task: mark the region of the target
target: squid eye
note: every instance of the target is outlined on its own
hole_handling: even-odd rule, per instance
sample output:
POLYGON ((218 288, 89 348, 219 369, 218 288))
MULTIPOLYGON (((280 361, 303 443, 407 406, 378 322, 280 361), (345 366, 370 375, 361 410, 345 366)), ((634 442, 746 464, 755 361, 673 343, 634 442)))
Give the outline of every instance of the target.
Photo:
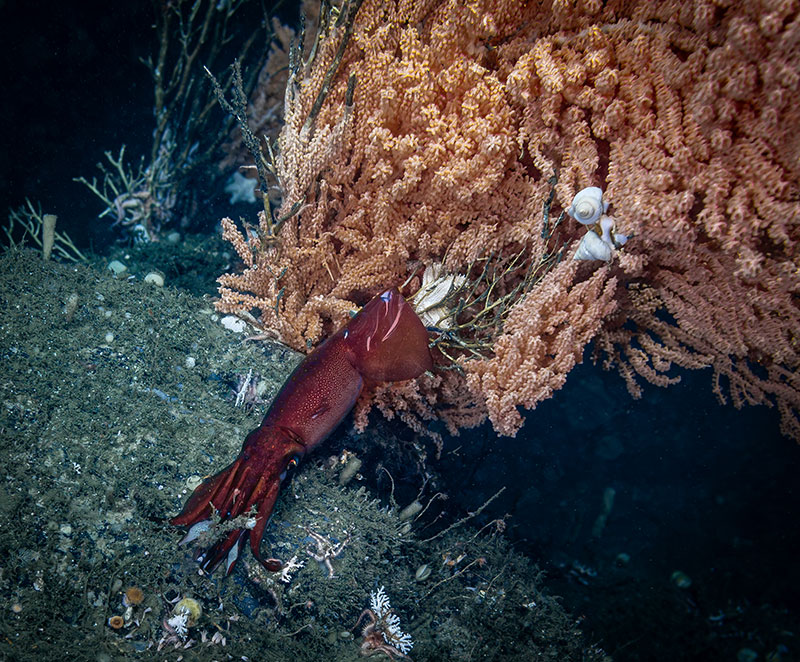
POLYGON ((281 481, 285 480, 289 476, 293 473, 294 469, 298 466, 300 457, 296 455, 290 458, 286 466, 285 470, 281 473, 280 478, 281 481))

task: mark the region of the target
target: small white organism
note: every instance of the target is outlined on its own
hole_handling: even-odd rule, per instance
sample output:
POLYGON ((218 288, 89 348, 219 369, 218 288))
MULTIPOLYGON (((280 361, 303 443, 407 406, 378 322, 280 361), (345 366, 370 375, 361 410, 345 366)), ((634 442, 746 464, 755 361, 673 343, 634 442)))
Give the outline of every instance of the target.
POLYGON ((603 191, 597 187, 587 187, 578 192, 574 197, 571 206, 566 212, 576 220, 582 224, 591 225, 595 224, 608 209, 609 202, 603 200, 603 191))
POLYGON ((256 203, 255 188, 258 184, 257 180, 248 178, 237 171, 232 174, 228 179, 224 188, 225 192, 230 193, 230 204, 236 204, 237 202, 256 203))
POLYGON ((291 581, 293 572, 300 569, 305 566, 305 561, 298 561, 297 555, 293 555, 286 563, 281 570, 279 577, 281 582, 288 583, 291 581))
POLYGON ((168 619, 167 623, 174 631, 177 635, 184 639, 186 638, 188 627, 187 627, 189 615, 188 609, 186 610, 181 610, 168 619))

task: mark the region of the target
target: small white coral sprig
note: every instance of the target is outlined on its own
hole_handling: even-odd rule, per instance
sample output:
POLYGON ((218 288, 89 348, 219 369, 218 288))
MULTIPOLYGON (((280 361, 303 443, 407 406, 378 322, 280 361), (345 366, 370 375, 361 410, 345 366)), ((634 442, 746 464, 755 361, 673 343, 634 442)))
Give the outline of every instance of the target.
POLYGON ((175 633, 183 639, 185 639, 187 634, 188 628, 189 610, 182 610, 173 615, 167 620, 167 624, 173 629, 175 633))
POLYGON ((377 618, 382 618, 390 612, 391 608, 388 596, 385 592, 384 588, 382 585, 376 592, 372 592, 370 596, 370 605, 377 618))
POLYGON ((294 572, 304 567, 306 561, 298 561, 297 555, 293 555, 283 566, 280 572, 279 578, 282 583, 290 583, 294 572))
POLYGON ((192 645, 194 640, 188 639, 189 629, 197 625, 202 615, 202 605, 196 600, 189 597, 182 597, 170 602, 174 605, 170 617, 163 620, 162 624, 164 632, 157 646, 158 652, 168 645, 173 645, 177 648, 179 647, 188 648, 192 645))

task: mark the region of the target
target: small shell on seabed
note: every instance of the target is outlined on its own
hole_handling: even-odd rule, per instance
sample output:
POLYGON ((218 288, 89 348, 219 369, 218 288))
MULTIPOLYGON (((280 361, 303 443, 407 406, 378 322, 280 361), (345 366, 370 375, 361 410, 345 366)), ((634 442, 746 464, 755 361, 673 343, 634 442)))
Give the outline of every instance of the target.
POLYGON ((160 272, 156 271, 152 271, 147 274, 144 278, 144 282, 149 283, 158 287, 163 287, 165 280, 164 275, 160 272))
POLYGON ((587 187, 578 192, 574 197, 571 205, 567 211, 567 213, 580 223, 587 225, 591 225, 597 222, 600 217, 608 210, 609 203, 603 201, 603 191, 597 187, 587 187))
POLYGON ((127 273, 128 269, 126 265, 121 262, 117 260, 113 260, 107 265, 107 269, 111 271, 114 277, 119 278, 123 277, 127 273))
POLYGON ((187 614, 187 619, 186 624, 190 627, 196 624, 202 616, 202 607, 198 601, 189 597, 184 597, 176 603, 173 609, 173 615, 178 615, 184 612, 187 614))
POLYGON ((415 573, 415 577, 416 581, 421 582, 425 581, 431 574, 431 569, 428 564, 424 564, 417 568, 415 573))

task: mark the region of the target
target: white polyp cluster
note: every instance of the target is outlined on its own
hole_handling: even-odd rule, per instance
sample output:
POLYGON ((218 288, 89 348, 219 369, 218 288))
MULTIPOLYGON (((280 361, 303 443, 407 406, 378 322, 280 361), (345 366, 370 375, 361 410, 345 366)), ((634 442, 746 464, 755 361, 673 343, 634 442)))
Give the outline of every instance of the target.
POLYGON ((413 642, 411 636, 400 629, 399 624, 400 620, 398 616, 394 614, 383 586, 382 586, 375 592, 371 593, 371 609, 374 613, 377 619, 383 623, 384 627, 381 632, 385 641, 395 648, 406 654, 413 648, 413 642))
POLYGON ((181 610, 172 616, 167 622, 170 627, 172 627, 176 634, 185 639, 188 628, 189 610, 181 610))

